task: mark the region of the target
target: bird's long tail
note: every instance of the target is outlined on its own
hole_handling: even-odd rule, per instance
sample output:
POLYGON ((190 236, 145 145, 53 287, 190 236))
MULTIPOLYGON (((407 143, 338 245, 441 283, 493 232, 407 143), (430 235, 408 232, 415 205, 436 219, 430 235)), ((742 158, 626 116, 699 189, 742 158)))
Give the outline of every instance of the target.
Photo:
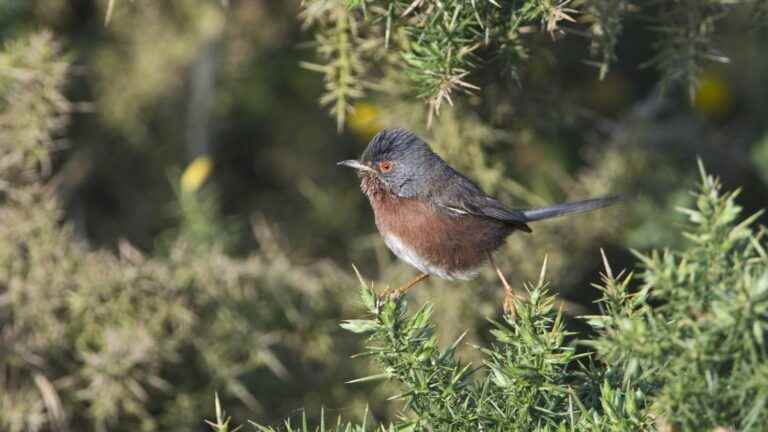
POLYGON ((526 218, 526 222, 530 222, 557 217, 570 214, 582 213, 609 206, 619 201, 622 197, 616 196, 606 197, 591 199, 569 203, 565 203, 537 209, 523 210, 523 213, 526 218))

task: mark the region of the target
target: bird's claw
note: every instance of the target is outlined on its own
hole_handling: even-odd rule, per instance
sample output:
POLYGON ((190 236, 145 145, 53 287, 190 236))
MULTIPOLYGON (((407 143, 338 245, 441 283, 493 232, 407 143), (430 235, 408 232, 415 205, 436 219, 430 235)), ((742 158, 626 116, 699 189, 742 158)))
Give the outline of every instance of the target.
POLYGON ((379 300, 382 301, 391 300, 396 301, 409 291, 409 290, 429 277, 429 274, 423 273, 401 286, 395 289, 388 288, 379 296, 379 300))
POLYGON ((399 290, 395 289, 388 288, 381 292, 378 296, 379 301, 383 303, 387 301, 395 301, 400 298, 402 294, 399 290))

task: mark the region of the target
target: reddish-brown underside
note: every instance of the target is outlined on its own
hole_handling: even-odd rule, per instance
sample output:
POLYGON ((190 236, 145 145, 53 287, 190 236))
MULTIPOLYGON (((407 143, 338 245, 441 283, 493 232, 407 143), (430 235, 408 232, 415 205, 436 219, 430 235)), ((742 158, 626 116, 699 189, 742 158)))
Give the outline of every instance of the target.
POLYGON ((482 264, 489 254, 500 247, 507 235, 515 229, 510 226, 490 219, 469 215, 452 215, 437 209, 431 204, 417 198, 402 198, 390 193, 375 179, 365 176, 362 182, 362 190, 368 197, 374 211, 377 228, 384 235, 394 235, 404 242, 424 260, 449 272, 470 270, 482 264))

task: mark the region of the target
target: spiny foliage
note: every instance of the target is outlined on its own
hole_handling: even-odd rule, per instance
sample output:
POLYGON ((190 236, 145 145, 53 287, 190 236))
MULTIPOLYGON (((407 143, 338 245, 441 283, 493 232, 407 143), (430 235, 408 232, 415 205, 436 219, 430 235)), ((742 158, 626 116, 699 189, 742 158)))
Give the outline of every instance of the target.
POLYGON ((637 276, 620 274, 615 276, 606 259, 601 292, 602 315, 586 317, 597 336, 576 342, 593 348, 595 352, 578 354, 547 291, 543 271, 539 283, 527 287, 529 299, 516 302, 517 317, 506 316, 503 323, 494 323, 494 343, 482 350, 485 359, 481 365, 464 364, 454 355, 461 338, 446 350, 440 350, 435 338, 429 303, 409 316, 403 299, 381 301, 362 280, 361 297, 372 318, 343 322, 344 329, 369 335, 365 356, 373 358, 383 372, 354 382, 382 379, 396 380, 404 390, 392 398, 404 401, 400 421, 380 426, 382 430, 413 430, 640 431, 655 430, 700 431, 725 430, 760 431, 768 422, 768 263, 763 231, 750 228, 758 214, 739 221, 740 208, 735 202, 738 192, 722 194, 719 182, 701 169, 702 179, 694 209, 680 209, 690 218, 684 232, 690 247, 679 251, 657 251, 647 255, 637 253, 642 269, 637 276))
POLYGON ((589 39, 591 48, 585 60, 598 68, 600 77, 604 78, 618 55, 616 47, 628 19, 642 20, 656 32, 656 53, 648 62, 662 72, 662 84, 681 83, 687 85, 693 95, 701 67, 707 61, 727 61, 727 57, 715 51, 716 22, 738 7, 764 10, 764 2, 757 0, 741 2, 721 1, 537 0, 498 1, 494 0, 304 0, 301 16, 307 26, 317 26, 315 45, 319 56, 319 63, 305 63, 306 67, 324 74, 327 90, 320 103, 330 105, 339 127, 343 127, 352 100, 363 96, 366 88, 372 88, 381 75, 372 73, 383 68, 389 73, 404 74, 410 79, 416 94, 429 106, 429 122, 445 102, 452 105, 455 93, 469 93, 479 90, 483 83, 475 75, 479 68, 492 64, 503 64, 506 75, 517 81, 519 68, 536 44, 530 33, 541 31, 556 39, 567 34, 583 35, 589 39))
POLYGON ((763 229, 754 232, 750 226, 760 214, 738 221, 741 209, 735 202, 738 192, 721 194, 719 181, 701 170, 702 178, 695 209, 682 209, 689 221, 684 233, 692 247, 682 251, 657 251, 647 255, 638 255, 643 267, 639 292, 630 295, 626 289, 633 277, 613 277, 609 272, 602 287, 607 316, 592 318, 591 323, 602 332, 600 338, 590 343, 605 362, 614 366, 623 381, 646 390, 654 412, 675 430, 709 430, 720 426, 742 431, 763 430, 768 421, 768 266, 763 229), (650 308, 648 300, 659 306, 650 308))
MULTIPOLYGON (((351 383, 384 379, 396 380, 405 390, 391 399, 403 400, 402 418, 395 423, 380 426, 381 430, 436 430, 457 431, 480 430, 494 431, 513 430, 547 431, 570 430, 610 430, 603 427, 610 423, 602 417, 602 409, 598 404, 599 388, 598 373, 580 365, 578 360, 586 354, 577 354, 573 345, 566 340, 569 334, 564 327, 561 313, 554 308, 554 297, 547 291, 543 276, 536 285, 526 285, 528 299, 516 301, 516 317, 506 316, 502 323, 494 322, 494 341, 489 348, 483 349, 485 359, 481 365, 463 364, 454 354, 463 337, 459 337, 448 349, 439 350, 431 319, 431 305, 426 304, 412 315, 407 314, 405 300, 380 301, 372 290, 362 280, 361 297, 372 318, 346 321, 341 325, 350 331, 368 334, 367 350, 363 355, 375 359, 383 373, 355 380, 351 383)), ((621 430, 640 430, 630 421, 641 416, 638 406, 615 406, 618 423, 628 425, 621 430)), ((614 394, 610 388, 605 393, 613 398, 614 394)))

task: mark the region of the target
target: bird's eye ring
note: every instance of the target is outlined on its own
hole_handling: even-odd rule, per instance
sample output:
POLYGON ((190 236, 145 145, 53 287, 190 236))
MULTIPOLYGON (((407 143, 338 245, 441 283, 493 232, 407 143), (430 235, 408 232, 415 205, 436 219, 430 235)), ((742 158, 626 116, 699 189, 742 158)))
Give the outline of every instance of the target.
POLYGON ((386 173, 392 170, 393 166, 394 166, 393 162, 386 160, 388 161, 382 161, 378 163, 379 167, 379 169, 382 173, 386 173))

